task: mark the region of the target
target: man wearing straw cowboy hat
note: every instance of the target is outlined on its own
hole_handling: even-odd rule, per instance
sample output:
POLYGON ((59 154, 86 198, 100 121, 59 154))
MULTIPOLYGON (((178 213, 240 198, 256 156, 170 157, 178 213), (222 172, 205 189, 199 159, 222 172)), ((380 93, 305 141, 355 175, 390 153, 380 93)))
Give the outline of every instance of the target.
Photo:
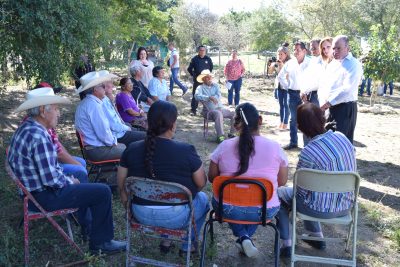
MULTIPOLYGON (((17 129, 12 138, 7 158, 10 167, 24 185, 34 196, 37 201, 48 211, 70 208, 79 208, 78 218, 83 225, 90 225, 91 230, 89 235, 90 239, 89 247, 92 253, 99 251, 111 252, 124 250, 127 243, 113 240, 114 236, 113 224, 111 191, 107 185, 101 184, 80 183, 77 179, 64 175, 57 159, 57 151, 47 130, 56 127, 60 114, 59 105, 71 103, 67 98, 54 95, 53 89, 45 87, 29 91, 26 96, 26 101, 17 108, 16 112, 27 111, 28 117, 17 129), (87 209, 90 209, 92 221, 82 221, 87 209)), ((29 203, 31 209, 37 211, 35 207, 29 203)))
POLYGON ((131 131, 129 127, 121 124, 118 130, 115 126, 116 121, 109 120, 107 115, 104 111, 104 102, 106 83, 117 77, 107 71, 102 70, 88 73, 81 77, 80 81, 82 85, 78 88, 77 93, 85 92, 86 96, 78 106, 75 115, 75 127, 83 136, 83 143, 85 147, 85 152, 88 158, 92 160, 97 161, 120 158, 127 145, 132 142, 144 139, 145 134, 137 131, 131 131))
POLYGON ((196 100, 203 102, 203 109, 202 113, 205 117, 209 112, 209 118, 215 121, 215 127, 217 134, 217 142, 220 143, 225 140, 223 125, 223 119, 226 118, 230 119, 230 132, 227 137, 232 137, 235 130, 233 124, 234 112, 224 109, 221 103, 220 99, 221 95, 219 85, 212 81, 213 76, 209 69, 201 71, 201 74, 197 78, 197 82, 204 83, 197 88, 195 95, 196 100))

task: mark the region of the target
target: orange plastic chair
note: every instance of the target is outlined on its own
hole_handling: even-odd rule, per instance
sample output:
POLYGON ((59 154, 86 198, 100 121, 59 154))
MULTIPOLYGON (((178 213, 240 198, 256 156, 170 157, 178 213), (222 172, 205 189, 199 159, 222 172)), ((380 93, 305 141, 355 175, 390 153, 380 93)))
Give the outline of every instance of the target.
POLYGON ((120 161, 120 159, 115 159, 100 161, 94 161, 87 158, 85 154, 84 144, 83 143, 84 137, 82 133, 76 130, 76 134, 81 151, 82 155, 82 156, 90 167, 88 174, 88 176, 93 175, 91 174, 96 174, 94 180, 93 178, 93 182, 97 183, 102 172, 114 172, 116 171, 120 161), (110 168, 106 168, 104 171, 103 167, 112 167, 110 168))
MULTIPOLYGON (((74 241, 70 223, 69 219, 67 215, 72 215, 79 209, 65 209, 57 210, 49 212, 44 209, 36 200, 33 196, 26 188, 16 176, 9 165, 6 159, 5 165, 7 172, 16 184, 18 189, 23 192, 23 215, 24 237, 24 252, 25 266, 29 266, 29 222, 35 220, 46 218, 57 231, 70 245, 76 249, 78 253, 83 254, 82 250, 79 247, 74 241), (68 232, 68 236, 65 232, 57 222, 51 217, 56 216, 63 216, 67 223, 68 232), (29 199, 39 210, 39 212, 28 211, 28 205, 29 199)), ((7 148, 6 155, 8 151, 7 148)))
POLYGON ((279 232, 275 224, 270 220, 266 220, 267 203, 272 197, 274 189, 272 183, 264 178, 257 178, 241 177, 237 178, 229 176, 219 176, 214 179, 212 187, 214 196, 218 201, 218 210, 211 210, 209 218, 204 227, 203 234, 203 239, 200 263, 200 266, 204 267, 204 262, 206 247, 206 237, 208 229, 209 229, 212 244, 214 241, 214 234, 213 223, 217 220, 220 224, 225 222, 239 224, 255 224, 265 226, 269 226, 273 228, 275 232, 274 252, 275 256, 275 266, 279 266, 279 232), (223 211, 223 204, 229 204, 234 206, 249 207, 262 207, 261 220, 259 221, 248 221, 236 220, 225 218, 223 211))

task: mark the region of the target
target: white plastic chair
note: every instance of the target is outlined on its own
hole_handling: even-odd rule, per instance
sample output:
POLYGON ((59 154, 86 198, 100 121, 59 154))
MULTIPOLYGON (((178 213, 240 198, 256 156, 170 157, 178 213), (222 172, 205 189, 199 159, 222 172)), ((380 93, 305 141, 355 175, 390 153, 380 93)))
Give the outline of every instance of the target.
POLYGON ((347 266, 356 266, 356 249, 357 233, 358 207, 357 198, 359 190, 360 176, 354 172, 331 172, 308 169, 300 169, 296 171, 294 178, 294 188, 292 224, 292 239, 291 266, 293 267, 296 261, 300 261, 320 263, 347 266), (305 215, 297 211, 296 210, 296 191, 297 185, 304 189, 319 192, 329 192, 333 193, 346 192, 354 191, 354 204, 350 213, 346 216, 328 219, 323 219, 305 215), (329 258, 296 254, 295 250, 296 246, 296 239, 326 241, 346 240, 345 250, 348 251, 350 240, 352 241, 352 247, 351 258, 350 260, 334 258, 329 258), (348 225, 349 227, 348 233, 346 237, 336 238, 301 236, 297 235, 296 230, 296 219, 298 219, 319 222, 330 224, 348 225))

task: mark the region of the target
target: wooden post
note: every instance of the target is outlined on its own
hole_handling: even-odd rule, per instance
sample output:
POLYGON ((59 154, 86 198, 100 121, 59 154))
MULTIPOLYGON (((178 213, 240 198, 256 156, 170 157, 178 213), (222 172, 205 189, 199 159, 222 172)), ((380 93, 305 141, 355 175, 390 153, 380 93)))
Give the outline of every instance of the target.
POLYGON ((268 57, 266 53, 265 58, 264 70, 263 75, 263 81, 264 85, 266 82, 266 78, 267 74, 266 76, 267 72, 266 74, 267 69, 268 57))

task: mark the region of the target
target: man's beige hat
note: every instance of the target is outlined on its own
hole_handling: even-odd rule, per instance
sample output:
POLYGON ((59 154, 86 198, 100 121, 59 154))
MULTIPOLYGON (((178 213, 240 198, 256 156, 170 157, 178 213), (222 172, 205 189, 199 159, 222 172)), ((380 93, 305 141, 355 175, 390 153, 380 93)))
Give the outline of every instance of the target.
POLYGON ((27 92, 26 96, 26 100, 15 110, 15 112, 19 112, 23 111, 37 107, 46 105, 51 104, 69 104, 72 102, 67 98, 55 95, 53 89, 49 87, 43 87, 41 88, 35 89, 28 92, 27 92))
POLYGON ((210 70, 206 69, 204 70, 203 70, 199 76, 197 76, 196 80, 198 81, 196 82, 203 83, 203 78, 207 76, 209 76, 214 77, 212 73, 211 74, 210 70))
POLYGON ((106 70, 99 70, 101 71, 96 71, 90 72, 82 76, 80 79, 81 86, 76 90, 77 95, 78 94, 90 88, 92 88, 104 82, 109 81, 113 79, 118 78, 115 74, 111 74, 106 70))

